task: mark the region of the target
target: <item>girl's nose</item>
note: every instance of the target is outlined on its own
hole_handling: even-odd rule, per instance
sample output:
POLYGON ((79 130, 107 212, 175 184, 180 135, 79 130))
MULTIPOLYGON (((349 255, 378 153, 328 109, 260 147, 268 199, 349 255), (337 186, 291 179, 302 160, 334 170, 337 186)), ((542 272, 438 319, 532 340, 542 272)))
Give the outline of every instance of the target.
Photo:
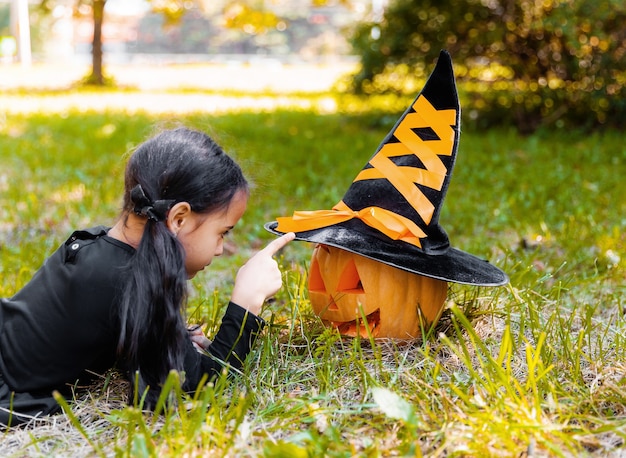
POLYGON ((223 253, 224 249, 224 245, 223 240, 220 240, 217 245, 215 251, 214 256, 221 256, 223 253))

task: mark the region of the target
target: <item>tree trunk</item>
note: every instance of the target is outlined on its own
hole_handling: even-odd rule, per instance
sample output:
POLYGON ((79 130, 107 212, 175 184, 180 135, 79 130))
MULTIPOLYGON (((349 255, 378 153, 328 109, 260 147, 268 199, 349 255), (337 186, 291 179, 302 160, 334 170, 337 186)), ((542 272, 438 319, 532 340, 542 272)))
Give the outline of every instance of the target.
POLYGON ((93 0, 92 4, 93 12, 93 20, 94 26, 93 30, 92 53, 92 73, 89 79, 89 83, 97 85, 104 85, 105 82, 103 72, 102 29, 102 27, 104 16, 104 7, 107 0, 93 0))
POLYGON ((17 57, 23 66, 30 66, 32 62, 30 32, 29 9, 27 0, 13 0, 11 3, 10 17, 11 23, 11 32, 17 43, 17 57))

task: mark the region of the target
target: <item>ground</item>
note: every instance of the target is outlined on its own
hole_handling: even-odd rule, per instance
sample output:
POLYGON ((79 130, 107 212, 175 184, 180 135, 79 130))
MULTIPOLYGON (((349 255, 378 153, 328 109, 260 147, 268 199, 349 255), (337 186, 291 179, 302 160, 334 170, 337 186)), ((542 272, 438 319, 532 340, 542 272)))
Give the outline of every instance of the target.
MULTIPOLYGON (((219 63, 166 65, 144 64, 122 65, 118 64, 105 67, 105 73, 115 79, 117 83, 123 86, 133 86, 145 90, 187 88, 194 88, 208 90, 229 89, 248 92, 253 91, 270 90, 278 92, 313 91, 324 91, 331 87, 338 76, 354 68, 354 64, 348 61, 323 64, 282 64, 276 61, 219 63)), ((17 64, 0 64, 0 90, 23 87, 55 89, 64 88, 85 76, 89 70, 89 65, 73 63, 54 64, 50 63, 25 66, 17 64)))

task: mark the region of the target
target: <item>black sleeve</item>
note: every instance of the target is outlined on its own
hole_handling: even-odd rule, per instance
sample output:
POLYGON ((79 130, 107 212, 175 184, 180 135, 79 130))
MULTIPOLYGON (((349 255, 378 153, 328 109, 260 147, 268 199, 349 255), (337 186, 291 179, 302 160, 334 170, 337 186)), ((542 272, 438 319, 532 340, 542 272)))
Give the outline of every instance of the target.
POLYGON ((189 392, 194 391, 205 373, 210 379, 219 374, 225 367, 229 368, 240 369, 258 334, 265 324, 264 320, 249 312, 231 301, 228 306, 217 334, 206 353, 199 352, 189 340, 184 362, 185 376, 184 389, 189 392))

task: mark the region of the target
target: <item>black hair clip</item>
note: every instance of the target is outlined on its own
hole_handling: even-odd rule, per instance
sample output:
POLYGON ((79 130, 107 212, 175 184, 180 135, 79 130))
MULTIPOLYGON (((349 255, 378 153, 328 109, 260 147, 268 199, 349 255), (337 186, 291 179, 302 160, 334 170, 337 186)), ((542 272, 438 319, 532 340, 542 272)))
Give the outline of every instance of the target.
POLYGON ((151 220, 156 222, 166 220, 167 213, 175 202, 176 201, 171 199, 167 200, 159 200, 152 202, 150 200, 146 195, 141 185, 138 184, 131 190, 130 195, 131 201, 135 204, 134 211, 137 215, 144 216, 151 220))

